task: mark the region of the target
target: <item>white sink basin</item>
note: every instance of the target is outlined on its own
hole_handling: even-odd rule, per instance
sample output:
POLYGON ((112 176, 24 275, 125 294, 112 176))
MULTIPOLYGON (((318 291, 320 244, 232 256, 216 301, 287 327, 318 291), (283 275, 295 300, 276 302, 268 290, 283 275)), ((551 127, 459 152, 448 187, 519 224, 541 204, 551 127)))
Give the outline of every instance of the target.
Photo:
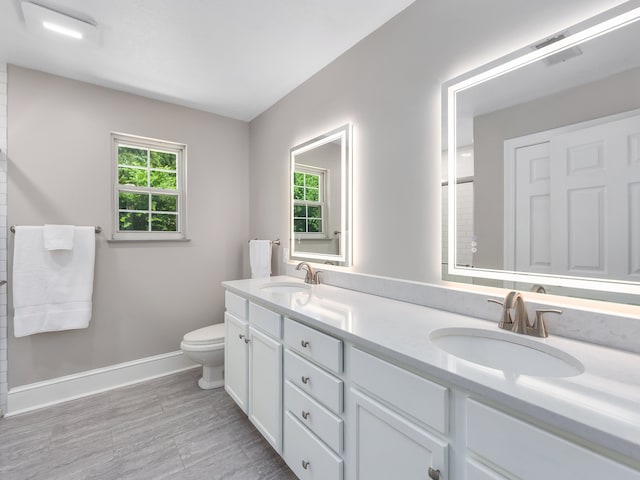
POLYGON ((272 283, 267 283, 259 288, 266 290, 270 290, 274 292, 290 293, 310 291, 310 285, 305 283, 297 282, 274 282, 272 283))
POLYGON ((567 377, 579 375, 584 372, 584 367, 581 362, 561 350, 523 335, 507 332, 468 328, 444 328, 432 332, 430 336, 435 345, 446 352, 454 356, 473 363, 515 374, 545 377, 567 377))

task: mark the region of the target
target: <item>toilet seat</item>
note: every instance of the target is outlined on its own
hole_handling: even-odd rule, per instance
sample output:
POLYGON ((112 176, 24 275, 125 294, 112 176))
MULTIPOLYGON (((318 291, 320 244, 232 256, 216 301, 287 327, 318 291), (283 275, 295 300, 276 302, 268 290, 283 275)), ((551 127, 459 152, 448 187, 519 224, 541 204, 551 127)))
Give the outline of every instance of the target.
POLYGON ((224 324, 221 323, 201 328, 190 332, 184 335, 182 344, 194 346, 201 345, 209 345, 224 344, 224 324))

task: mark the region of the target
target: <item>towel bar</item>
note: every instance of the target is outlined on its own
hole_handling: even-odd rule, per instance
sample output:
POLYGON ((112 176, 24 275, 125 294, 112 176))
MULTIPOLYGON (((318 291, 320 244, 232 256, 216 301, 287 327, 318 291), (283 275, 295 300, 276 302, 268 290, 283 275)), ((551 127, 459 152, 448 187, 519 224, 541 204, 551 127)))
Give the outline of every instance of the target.
MULTIPOLYGON (((272 245, 280 246, 280 240, 279 238, 275 240, 272 240, 270 241, 272 245)), ((254 240, 258 240, 257 238, 254 240)), ((247 241, 249 242, 252 240, 247 241)))
MULTIPOLYGON (((95 233, 98 234, 102 232, 102 228, 99 226, 95 226, 95 233)), ((15 233, 16 226, 15 225, 11 225, 10 228, 11 233, 15 233)))

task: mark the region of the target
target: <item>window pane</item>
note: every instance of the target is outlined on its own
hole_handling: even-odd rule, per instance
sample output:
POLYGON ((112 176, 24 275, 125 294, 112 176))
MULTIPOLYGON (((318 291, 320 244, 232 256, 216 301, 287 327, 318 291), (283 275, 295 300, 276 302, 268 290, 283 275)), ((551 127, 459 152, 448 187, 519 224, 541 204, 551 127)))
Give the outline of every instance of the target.
POLYGON ((305 175, 302 173, 298 172, 294 172, 294 186, 304 186, 304 179, 305 175))
POLYGON ((317 206, 309 206, 308 209, 308 217, 311 218, 320 218, 322 217, 321 212, 321 207, 317 206))
POLYGON ((305 199, 309 201, 319 201, 319 190, 317 189, 311 189, 307 188, 306 193, 306 197, 305 199))
POLYGON ((294 205, 294 217, 306 217, 306 207, 303 205, 294 205))
POLYGON ((177 212, 177 196, 173 195, 152 195, 152 211, 177 212))
POLYGON ((151 221, 151 225, 152 231, 177 231, 177 215, 165 214, 152 214, 151 221))
POLYGON ((150 186, 156 188, 171 189, 175 190, 177 185, 176 180, 176 174, 172 173, 157 171, 150 171, 150 186))
POLYGON ((127 167, 118 167, 118 181, 120 185, 144 186, 144 187, 148 186, 148 176, 147 170, 129 168, 127 167))
POLYGON ((148 231, 148 214, 144 213, 134 213, 120 212, 119 217, 119 223, 121 231, 148 231))
POLYGON ((153 151, 153 149, 150 153, 150 164, 151 168, 158 168, 168 170, 176 170, 176 154, 172 153, 153 151))
POLYGON ((139 149, 130 147, 118 146, 118 161, 119 165, 141 166, 146 167, 147 165, 147 149, 139 149))
POLYGON ((149 195, 144 193, 139 193, 125 192, 119 191, 119 209, 124 210, 148 210, 149 195))
POLYGON ((305 180, 305 186, 318 189, 319 185, 319 177, 316 175, 307 174, 305 180))
POLYGON ((306 232, 306 223, 305 219, 295 219, 294 222, 294 232, 299 232, 303 233, 306 232))
POLYGON ((297 200, 302 200, 306 199, 304 197, 305 194, 304 191, 304 187, 300 187, 296 186, 295 188, 294 186, 294 199, 297 200))
POLYGON ((308 230, 310 233, 314 233, 321 232, 322 228, 322 221, 319 219, 309 219, 308 222, 308 230))

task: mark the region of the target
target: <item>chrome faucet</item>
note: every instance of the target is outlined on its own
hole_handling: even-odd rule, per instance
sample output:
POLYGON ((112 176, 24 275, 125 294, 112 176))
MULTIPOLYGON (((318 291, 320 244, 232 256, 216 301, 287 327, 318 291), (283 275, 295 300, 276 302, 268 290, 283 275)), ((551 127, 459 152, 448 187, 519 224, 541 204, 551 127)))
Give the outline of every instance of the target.
POLYGON ((543 317, 544 313, 552 313, 561 314, 562 310, 552 309, 536 309, 534 323, 530 324, 526 305, 523 297, 518 292, 512 291, 508 293, 503 301, 492 299, 488 299, 490 302, 499 304, 503 306, 503 310, 501 319, 499 323, 499 327, 516 333, 546 338, 548 335, 543 317), (513 318, 510 312, 513 310, 513 318))
POLYGON ((304 282, 308 284, 320 284, 320 278, 319 274, 322 273, 322 270, 318 270, 314 271, 310 264, 306 262, 301 262, 297 265, 296 270, 306 269, 306 272, 304 282))

